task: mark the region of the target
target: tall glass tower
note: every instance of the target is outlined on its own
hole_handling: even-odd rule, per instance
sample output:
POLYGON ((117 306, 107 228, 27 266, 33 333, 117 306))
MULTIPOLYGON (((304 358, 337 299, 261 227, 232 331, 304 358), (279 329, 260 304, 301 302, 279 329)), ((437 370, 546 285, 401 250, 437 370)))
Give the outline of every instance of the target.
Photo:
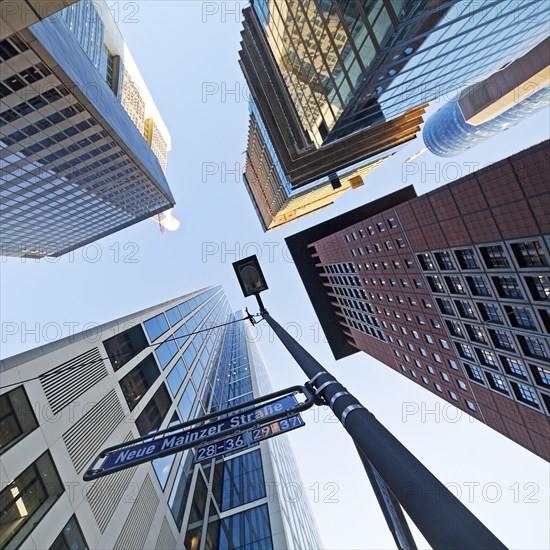
POLYGON ((284 435, 204 462, 194 463, 193 449, 109 475, 87 484, 81 476, 100 449, 236 404, 244 403, 271 390, 268 378, 258 349, 247 335, 247 323, 240 313, 232 313, 221 286, 212 286, 100 326, 93 334, 80 333, 0 362, 2 380, 0 469, 2 475, 0 537, 1 547, 94 548, 279 549, 318 548, 322 547, 306 500, 288 497, 301 481, 284 435))

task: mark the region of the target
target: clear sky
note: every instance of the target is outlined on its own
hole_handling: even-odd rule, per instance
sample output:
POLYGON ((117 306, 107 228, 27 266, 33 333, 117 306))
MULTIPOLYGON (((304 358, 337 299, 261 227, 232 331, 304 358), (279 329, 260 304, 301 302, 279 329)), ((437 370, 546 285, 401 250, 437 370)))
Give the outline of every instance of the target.
MULTIPOLYGON (((542 112, 462 156, 447 160, 424 154, 413 164, 402 166, 402 161, 423 146, 419 139, 367 177, 364 188, 348 192, 331 207, 269 234, 263 234, 241 179, 247 131, 247 89, 237 63, 241 28, 240 12, 245 2, 150 1, 108 3, 172 136, 173 149, 168 159, 167 177, 178 204, 173 212, 182 222, 180 230, 160 237, 158 226, 148 220, 63 257, 44 261, 1 259, 1 284, 2 358, 215 283, 222 283, 234 309, 247 306, 255 313, 255 302, 243 299, 230 263, 245 255, 258 254, 270 289, 263 296, 270 313, 329 369, 511 549, 549 549, 549 464, 363 353, 335 363, 320 331, 319 325, 284 243, 286 236, 412 183, 419 195, 549 137, 549 112, 542 112)), ((352 443, 342 427, 324 409, 304 413, 307 426, 289 434, 303 478, 302 494, 312 505, 326 549, 378 549, 395 547, 352 443)), ((264 324, 256 334, 276 389, 306 381, 300 370, 264 324)), ((413 527, 420 548, 428 547, 413 527)))

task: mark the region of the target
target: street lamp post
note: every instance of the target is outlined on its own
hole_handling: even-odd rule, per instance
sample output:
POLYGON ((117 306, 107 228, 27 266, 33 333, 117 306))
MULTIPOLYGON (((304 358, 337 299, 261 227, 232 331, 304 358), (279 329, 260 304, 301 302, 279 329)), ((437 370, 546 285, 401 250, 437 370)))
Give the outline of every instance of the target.
POLYGON ((366 459, 381 477, 395 498, 407 513, 433 549, 476 549, 485 550, 506 548, 443 484, 378 421, 348 390, 274 320, 264 307, 259 295, 267 286, 256 256, 251 256, 233 264, 245 297, 253 295, 257 298, 262 316, 305 373, 316 392, 331 409, 354 441, 362 460, 366 459))

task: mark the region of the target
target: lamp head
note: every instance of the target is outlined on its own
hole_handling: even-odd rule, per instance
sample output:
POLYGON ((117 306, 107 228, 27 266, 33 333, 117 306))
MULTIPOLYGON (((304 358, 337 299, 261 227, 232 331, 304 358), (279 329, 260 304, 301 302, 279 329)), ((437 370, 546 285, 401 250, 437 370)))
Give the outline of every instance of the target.
POLYGON ((257 256, 253 255, 235 262, 232 264, 244 295, 246 297, 253 295, 257 295, 263 291, 268 289, 268 287, 261 269, 257 256))

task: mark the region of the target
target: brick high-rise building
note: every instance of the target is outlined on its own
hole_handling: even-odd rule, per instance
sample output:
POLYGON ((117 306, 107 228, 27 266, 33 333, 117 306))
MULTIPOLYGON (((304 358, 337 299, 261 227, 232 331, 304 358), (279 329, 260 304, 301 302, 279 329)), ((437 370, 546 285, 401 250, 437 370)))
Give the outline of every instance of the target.
POLYGON ((546 141, 417 198, 412 185, 292 236, 286 241, 336 359, 363 351, 545 459, 550 459, 550 184, 549 177, 550 141, 546 141))

